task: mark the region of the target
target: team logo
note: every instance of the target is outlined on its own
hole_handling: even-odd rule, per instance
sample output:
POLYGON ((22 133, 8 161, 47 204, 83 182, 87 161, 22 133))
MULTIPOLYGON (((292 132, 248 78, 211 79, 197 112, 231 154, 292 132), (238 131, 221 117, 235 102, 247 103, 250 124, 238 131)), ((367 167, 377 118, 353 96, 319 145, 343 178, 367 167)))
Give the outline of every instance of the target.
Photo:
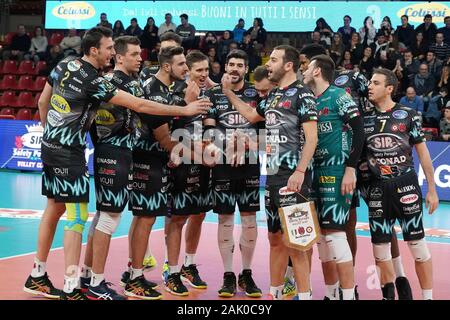
POLYGON ((411 204, 416 202, 419 198, 420 197, 416 194, 409 194, 400 198, 400 202, 404 204, 411 204))
POLYGON ((287 97, 291 97, 295 95, 297 92, 298 91, 297 88, 292 88, 288 89, 285 93, 285 94, 287 97))
POLYGON ((400 120, 405 119, 408 115, 408 113, 404 110, 397 110, 393 112, 392 116, 396 119, 400 120))
POLYGON ((336 78, 334 82, 336 86, 341 86, 348 82, 349 81, 349 77, 346 75, 342 75, 337 78, 336 78))
POLYGON ((255 89, 251 88, 244 90, 244 96, 249 97, 255 97, 257 95, 257 91, 255 89))

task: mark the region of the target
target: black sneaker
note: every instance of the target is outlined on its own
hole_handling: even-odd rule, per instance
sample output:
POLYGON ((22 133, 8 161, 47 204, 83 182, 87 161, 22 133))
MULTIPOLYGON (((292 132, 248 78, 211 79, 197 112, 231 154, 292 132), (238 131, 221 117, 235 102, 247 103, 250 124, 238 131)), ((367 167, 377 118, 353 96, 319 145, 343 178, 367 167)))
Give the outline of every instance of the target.
POLYGON ((112 284, 103 280, 97 287, 89 286, 88 293, 87 291, 86 297, 90 300, 126 300, 126 298, 120 295, 114 290, 110 288, 112 284))
POLYGON ((249 269, 244 269, 240 275, 239 273, 238 284, 240 289, 244 291, 247 296, 255 298, 258 298, 262 296, 262 291, 256 285, 252 277, 252 271, 249 269))
POLYGON ((81 290, 83 293, 87 293, 89 288, 91 279, 90 277, 86 278, 84 277, 80 277, 80 286, 81 290))
POLYGON ((62 291, 61 295, 60 300, 88 300, 86 296, 81 290, 82 289, 74 289, 71 293, 67 293, 63 291, 62 291))
POLYGON ((162 295, 151 287, 146 280, 143 275, 133 280, 130 279, 127 283, 125 287, 124 294, 129 297, 132 297, 140 299, 149 300, 157 300, 162 298, 162 295))
POLYGON ((354 293, 354 298, 355 300, 359 300, 359 294, 357 290, 358 286, 356 285, 355 284, 354 293))
POLYGON ((413 300, 413 297, 411 288, 408 279, 405 277, 399 277, 395 279, 395 284, 397 291, 399 301, 400 300, 413 300))
POLYGON ((394 283, 386 283, 382 288, 383 300, 395 300, 395 288, 394 283))
POLYGON ((60 299, 61 294, 61 290, 55 288, 49 278, 46 272, 43 276, 34 278, 30 275, 27 280, 23 288, 25 292, 35 295, 40 295, 46 298, 53 299, 60 299))
POLYGON ((222 288, 218 291, 219 295, 219 297, 233 297, 236 293, 236 277, 234 273, 232 272, 225 272, 223 278, 223 283, 222 288))
POLYGON ((166 291, 167 291, 174 295, 181 296, 186 296, 190 295, 188 290, 181 280, 181 276, 180 273, 171 273, 173 274, 169 274, 169 275, 166 282, 165 283, 166 291))
POLYGON ((195 264, 192 264, 187 267, 183 265, 181 269, 181 279, 186 281, 193 287, 197 289, 207 289, 207 283, 200 278, 198 270, 195 264))
MULTIPOLYGON (((130 278, 130 272, 128 271, 126 271, 122 273, 121 279, 119 283, 120 286, 125 287, 130 278)), ((158 288, 158 284, 156 283, 145 279, 145 280, 151 288, 155 290, 158 288)))

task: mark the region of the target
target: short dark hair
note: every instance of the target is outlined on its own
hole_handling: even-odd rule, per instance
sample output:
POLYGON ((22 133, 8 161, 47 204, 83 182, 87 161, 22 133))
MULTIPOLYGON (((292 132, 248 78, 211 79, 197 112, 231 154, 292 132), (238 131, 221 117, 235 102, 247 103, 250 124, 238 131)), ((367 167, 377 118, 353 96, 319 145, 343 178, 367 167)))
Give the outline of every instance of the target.
POLYGON ((315 60, 315 65, 316 67, 321 69, 321 72, 323 79, 330 83, 333 81, 334 76, 335 64, 333 60, 327 55, 322 54, 316 56, 312 58, 311 63, 315 60))
POLYGON ((385 76, 385 87, 389 86, 393 86, 392 97, 396 93, 398 85, 398 81, 397 77, 394 72, 388 69, 384 68, 378 68, 373 70, 373 74, 380 74, 385 76))
POLYGON ((401 18, 405 17, 409 22, 409 17, 406 15, 402 15, 401 18))
POLYGON ((259 81, 257 82, 264 80, 262 79, 268 78, 268 71, 266 67, 264 66, 257 66, 259 67, 255 68, 253 75, 254 81, 259 81))
POLYGON ((132 21, 133 23, 133 21, 137 23, 137 19, 135 18, 133 18, 129 21, 132 21))
POLYGON ((173 32, 166 32, 160 36, 160 42, 167 41, 173 41, 177 43, 179 45, 181 45, 182 41, 181 37, 177 34, 173 32))
POLYGON ((112 38, 113 34, 112 30, 108 28, 99 26, 101 27, 94 27, 88 30, 85 34, 82 40, 81 45, 82 50, 85 55, 89 55, 90 54, 90 50, 93 46, 94 47, 98 49, 100 46, 100 42, 103 37, 110 38, 112 38))
POLYGON ((101 17, 103 15, 107 16, 107 14, 103 12, 103 13, 100 14, 101 17))
POLYGON ((248 66, 248 62, 249 62, 247 53, 245 51, 238 49, 234 49, 236 50, 233 50, 227 55, 226 60, 226 64, 228 64, 229 60, 233 58, 239 59, 243 59, 244 61, 245 66, 248 66))
POLYGON ((300 65, 300 61, 299 56, 300 54, 298 50, 293 47, 289 45, 279 45, 274 48, 274 50, 284 50, 283 63, 285 64, 289 62, 293 62, 293 71, 296 72, 298 71, 300 65))
POLYGON ((189 52, 186 57, 186 62, 189 69, 191 69, 194 63, 200 62, 203 61, 209 61, 208 57, 200 51, 196 50, 189 52))
POLYGON ((431 14, 427 14, 424 16, 424 20, 428 18, 431 18, 432 20, 432 15, 431 14))
POLYGON ((172 16, 172 14, 170 13, 166 13, 165 16, 169 16, 167 15, 172 16))
POLYGON ((352 19, 349 15, 345 15, 343 18, 343 19, 348 18, 350 21, 351 23, 352 19))
POLYGON ((444 21, 448 19, 450 19, 450 16, 446 16, 444 19, 444 21))
POLYGON ((241 18, 237 21, 240 22, 242 21, 245 22, 243 18, 241 18))
POLYGON ((186 18, 184 19, 188 20, 188 15, 184 13, 180 15, 180 18, 186 18))
POLYGON ((121 37, 117 37, 114 41, 114 47, 116 54, 125 55, 128 49, 128 45, 140 45, 141 43, 138 37, 134 36, 119 36, 121 37))
POLYGON ((256 17, 258 18, 254 18, 254 21, 255 19, 258 23, 259 27, 261 27, 261 29, 264 25, 262 18, 256 17))
POLYGON ((167 63, 171 64, 174 56, 183 54, 185 52, 184 51, 183 47, 177 46, 169 46, 171 47, 166 47, 161 49, 159 54, 158 57, 158 61, 160 65, 161 66, 166 63, 167 63))
POLYGON ((312 57, 319 55, 326 54, 326 48, 319 44, 307 44, 309 45, 305 45, 300 51, 300 54, 302 54, 306 56, 310 61, 312 57))

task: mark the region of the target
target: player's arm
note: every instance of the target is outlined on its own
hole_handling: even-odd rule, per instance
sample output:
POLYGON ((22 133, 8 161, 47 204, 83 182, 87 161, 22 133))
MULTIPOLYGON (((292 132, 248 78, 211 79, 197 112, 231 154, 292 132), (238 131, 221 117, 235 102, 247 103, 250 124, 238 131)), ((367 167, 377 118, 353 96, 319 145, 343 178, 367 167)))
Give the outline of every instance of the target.
POLYGON ((50 103, 52 92, 52 86, 48 83, 47 82, 44 88, 38 101, 38 106, 41 123, 42 127, 45 127, 46 119, 47 119, 48 107, 50 103))
POLYGON ((439 203, 439 199, 437 194, 436 189, 434 178, 434 170, 432 164, 431 158, 427 147, 425 142, 420 142, 422 143, 414 144, 418 155, 419 161, 423 169, 428 185, 428 190, 425 201, 427 206, 430 215, 437 209, 439 203))
POLYGON ((231 103, 241 115, 245 117, 249 122, 253 124, 262 121, 264 121, 264 117, 259 114, 256 109, 250 106, 237 97, 231 89, 231 77, 227 74, 225 74, 222 79, 222 90, 223 92, 231 103))

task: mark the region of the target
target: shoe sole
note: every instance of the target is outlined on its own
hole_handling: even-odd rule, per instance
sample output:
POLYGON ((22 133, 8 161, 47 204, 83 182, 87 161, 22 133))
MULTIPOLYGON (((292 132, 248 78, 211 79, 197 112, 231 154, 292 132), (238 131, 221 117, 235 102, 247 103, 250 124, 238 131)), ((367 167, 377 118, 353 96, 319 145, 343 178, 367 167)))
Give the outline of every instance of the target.
MULTIPOLYGON (((124 288, 126 287, 126 283, 125 283, 121 280, 119 283, 120 286, 124 288)), ((158 289, 159 287, 158 283, 157 285, 156 283, 155 286, 150 287, 154 290, 158 289)))
POLYGON ((185 297, 189 295, 189 292, 181 293, 177 293, 173 291, 169 288, 166 286, 165 285, 165 290, 171 294, 176 296, 185 297))
POLYGON ((258 298, 262 297, 262 293, 247 293, 243 288, 239 286, 239 290, 242 292, 244 292, 246 296, 253 298, 258 298))
POLYGON ((235 293, 219 293, 218 295, 219 297, 228 298, 234 297, 235 293))
POLYGON ((193 284, 189 279, 184 277, 185 276, 181 276, 181 280, 184 281, 185 281, 192 287, 196 289, 207 289, 207 285, 202 285, 198 286, 193 284))
POLYGON ((296 291, 292 291, 287 293, 282 293, 283 296, 288 297, 296 295, 296 291))
POLYGON ((158 300, 162 299, 163 296, 161 295, 157 297, 149 297, 137 295, 136 294, 125 291, 124 290, 124 294, 125 296, 139 299, 144 300, 158 300))
POLYGON ((30 289, 26 287, 23 287, 23 291, 30 294, 38 296, 42 296, 49 299, 60 299, 60 296, 51 295, 43 292, 30 289))

